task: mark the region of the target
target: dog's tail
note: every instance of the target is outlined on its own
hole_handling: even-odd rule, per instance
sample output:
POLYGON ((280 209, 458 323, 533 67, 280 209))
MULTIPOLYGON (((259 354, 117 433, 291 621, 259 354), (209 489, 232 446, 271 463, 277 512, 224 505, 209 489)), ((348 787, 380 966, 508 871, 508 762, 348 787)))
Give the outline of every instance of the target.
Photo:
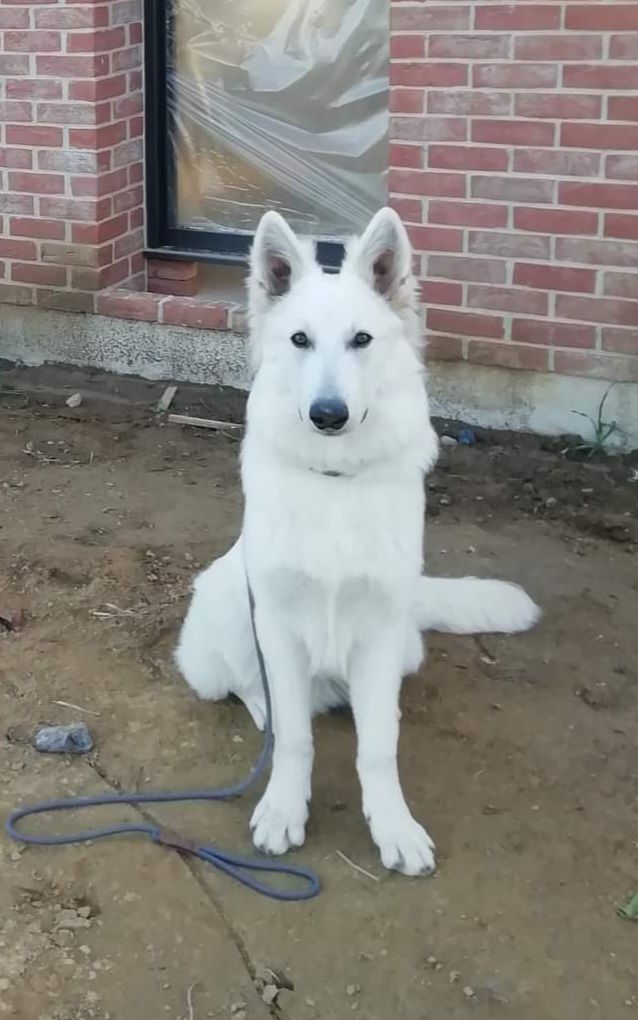
POLYGON ((421 631, 432 630, 460 634, 499 632, 512 633, 528 630, 538 621, 541 615, 540 609, 520 586, 496 580, 485 580, 468 577, 453 579, 430 577, 421 577, 418 584, 415 608, 417 626, 421 631))

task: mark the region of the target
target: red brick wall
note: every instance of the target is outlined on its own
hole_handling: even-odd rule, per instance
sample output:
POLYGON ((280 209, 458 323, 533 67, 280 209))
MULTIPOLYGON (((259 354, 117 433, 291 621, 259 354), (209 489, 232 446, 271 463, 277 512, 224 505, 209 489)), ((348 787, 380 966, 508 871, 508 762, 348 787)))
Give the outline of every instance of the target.
POLYGON ((144 210, 143 181, 142 0, 112 0, 106 3, 65 0, 0 0, 0 301, 84 311, 93 311, 95 291, 121 283, 134 286, 143 280, 144 210))
POLYGON ((531 2, 499 3, 392 0, 391 201, 404 217, 421 258, 426 322, 432 356, 480 363, 638 381, 638 2, 531 2))

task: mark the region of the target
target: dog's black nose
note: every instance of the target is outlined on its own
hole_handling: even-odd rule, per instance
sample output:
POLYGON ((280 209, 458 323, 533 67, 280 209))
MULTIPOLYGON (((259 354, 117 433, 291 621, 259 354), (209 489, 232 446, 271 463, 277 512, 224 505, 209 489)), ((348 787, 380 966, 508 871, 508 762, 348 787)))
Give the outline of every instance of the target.
POLYGON ((322 431, 328 431, 335 432, 339 431, 346 425, 349 415, 347 406, 343 401, 337 398, 325 398, 314 401, 310 408, 309 416, 316 428, 322 431))

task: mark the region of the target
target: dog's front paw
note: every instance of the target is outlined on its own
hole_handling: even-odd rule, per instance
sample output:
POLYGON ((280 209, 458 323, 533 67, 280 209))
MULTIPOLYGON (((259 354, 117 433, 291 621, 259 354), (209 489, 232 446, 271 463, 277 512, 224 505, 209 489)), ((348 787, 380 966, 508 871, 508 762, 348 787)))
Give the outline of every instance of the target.
POLYGON ((300 847, 305 841, 305 826, 308 816, 308 807, 305 798, 283 797, 267 790, 254 811, 250 824, 253 835, 253 841, 257 849, 269 854, 280 855, 284 853, 291 847, 300 847))
POLYGON ((434 852, 435 846, 427 832, 411 815, 407 808, 399 812, 371 814, 369 821, 372 838, 380 851, 382 863, 387 869, 399 871, 405 875, 411 876, 432 874, 436 868, 434 852))

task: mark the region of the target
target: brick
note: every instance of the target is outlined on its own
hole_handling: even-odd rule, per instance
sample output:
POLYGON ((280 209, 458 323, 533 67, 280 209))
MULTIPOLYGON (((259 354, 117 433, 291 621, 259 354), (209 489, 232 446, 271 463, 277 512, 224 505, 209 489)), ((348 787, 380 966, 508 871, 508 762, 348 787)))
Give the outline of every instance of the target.
POLYGON ((512 325, 512 341, 560 347, 594 348, 596 340, 596 328, 591 325, 556 322, 538 319, 514 319, 512 325))
POLYGON ((425 349, 426 357, 426 361, 436 361, 441 360, 445 361, 456 360, 461 360, 463 355, 463 342, 461 338, 446 336, 439 334, 433 334, 426 337, 426 345, 425 349))
POLYGON ((424 280, 420 282, 420 299, 422 303, 452 306, 461 306, 463 299, 463 288, 461 283, 453 283, 435 280, 424 280))
POLYGON ((134 253, 134 252, 143 250, 145 239, 144 231, 131 231, 129 230, 116 240, 114 246, 114 257, 117 259, 134 253))
POLYGON ((638 155, 620 155, 607 157, 605 165, 605 177, 613 179, 622 179, 632 181, 638 181, 638 155))
POLYGON ((473 141, 481 143, 494 143, 504 145, 543 146, 553 146, 555 130, 553 124, 544 121, 522 120, 505 120, 477 119, 472 122, 471 136, 473 141))
POLYGON ((638 355, 638 329, 624 329, 604 328, 602 331, 602 344, 603 350, 609 351, 620 354, 632 355, 634 356, 638 355))
POLYGON ((498 260, 484 258, 460 257, 433 255, 428 258, 428 276, 452 280, 470 281, 474 282, 500 284, 505 283, 506 273, 506 263, 498 260))
POLYGON ((565 27, 570 29, 594 31, 598 30, 605 31, 638 30, 638 10, 635 3, 620 4, 616 3, 606 4, 595 3, 573 4, 566 6, 565 27))
POLYGON ((419 114, 423 112, 424 98, 424 93, 421 89, 394 88, 390 91, 389 108, 390 113, 419 114))
POLYGON ((559 294, 556 299, 556 314, 559 318, 570 319, 576 319, 586 322, 596 322, 615 325, 638 326, 638 301, 623 301, 616 299, 607 299, 601 298, 559 294))
POLYGON ((118 193, 113 196, 113 212, 116 214, 143 205, 144 201, 144 190, 142 186, 134 186, 118 193))
POLYGON ((141 70, 133 70, 128 75, 128 91, 133 92, 141 90, 143 85, 143 75, 141 70))
POLYGON ((130 165, 128 169, 129 184, 133 184, 141 182, 144 176, 144 167, 142 161, 130 165))
POLYGON ((492 176, 472 176, 470 188, 472 198, 477 198, 516 202, 522 201, 540 203, 552 203, 554 199, 555 183, 550 180, 530 179, 514 176, 498 177, 492 176))
POLYGON ((632 358, 615 357, 607 354, 598 355, 586 352, 568 351, 556 351, 554 357, 554 366, 557 373, 603 379, 607 381, 630 382, 638 382, 638 359, 632 358))
POLYGON ((10 232, 13 237, 26 237, 44 240, 63 240, 65 236, 65 223, 55 220, 50 220, 39 217, 35 218, 13 217, 10 221, 10 232))
POLYGON ((139 22, 142 18, 142 4, 141 0, 123 0, 123 2, 112 3, 111 20, 112 25, 125 25, 131 22, 139 22))
POLYGON ((469 285, 467 291, 467 299, 466 303, 468 308, 502 311, 513 313, 536 315, 548 315, 548 297, 546 293, 508 288, 477 285, 469 285))
POLYGON ((93 222, 109 216, 111 211, 111 204, 110 200, 100 202, 88 200, 83 200, 64 197, 57 197, 53 198, 40 198, 40 213, 51 218, 83 222, 93 222))
POLYGON ((498 343, 482 341, 471 341, 468 345, 467 358, 469 362, 489 367, 502 367, 519 370, 547 372, 549 367, 548 351, 538 348, 508 343, 498 343))
POLYGON ((446 90, 441 92, 430 92, 427 96, 427 109, 429 114, 445 114, 461 116, 486 116, 491 117, 508 116, 511 111, 512 97, 502 92, 451 91, 446 90))
POLYGON ((5 31, 4 36, 4 52, 15 52, 42 53, 61 51, 61 36, 59 32, 41 31, 5 31))
POLYGON ((74 174, 83 173, 93 174, 110 170, 110 152, 106 151, 98 152, 85 152, 66 149, 62 151, 42 151, 38 153, 38 167, 43 170, 51 170, 74 174))
POLYGON ((624 214, 608 214, 605 216, 604 229, 604 236, 608 237, 638 240, 638 216, 631 216, 624 214))
POLYGON ((13 262, 11 268, 11 279, 16 282, 52 286, 66 286, 66 269, 61 266, 48 266, 24 263, 19 263, 13 262))
POLYGON ((29 10, 13 9, 15 10, 0 10, 0 30, 5 29, 22 29, 29 28, 29 10))
POLYGON ((0 124, 15 123, 30 123, 32 119, 32 110, 30 102, 18 101, 7 101, 5 102, 0 102, 0 124))
POLYGON ((390 66, 390 81, 392 85, 397 85, 427 87, 443 87, 463 86, 468 84, 468 68, 466 64, 458 63, 432 63, 428 62, 416 63, 407 63, 393 62, 390 66))
POLYGON ((97 266, 105 264, 109 260, 112 253, 111 245, 101 249, 91 246, 84 246, 67 244, 47 243, 41 245, 41 260, 46 263, 82 266, 97 266))
POLYGON ((611 59, 626 60, 638 60, 638 34, 634 35, 612 36, 610 42, 610 46, 609 55, 611 59))
POLYGON ((62 30, 86 29, 108 25, 108 6, 96 6, 83 8, 75 6, 71 7, 66 7, 54 7, 49 9, 35 10, 34 15, 36 28, 46 28, 62 30))
POLYGON ((426 321, 428 329, 438 332, 457 334, 464 336, 501 338, 504 334, 504 324, 501 316, 483 315, 439 308, 431 307, 426 311, 426 321))
POLYGON ((34 211, 35 201, 33 197, 21 194, 19 195, 0 192, 0 213, 6 213, 20 215, 32 215, 34 211))
POLYGON ((514 97, 514 117, 558 119, 588 119, 600 117, 602 108, 602 97, 598 95, 555 93, 523 93, 514 97))
POLYGON ((423 147, 419 145, 404 145, 393 143, 389 149, 389 165, 395 167, 404 167, 421 169, 423 164, 423 147))
POLYGON ((94 309, 94 296, 90 294, 85 294, 75 290, 61 290, 57 291, 39 290, 36 294, 36 302, 39 307, 62 310, 71 312, 92 313, 94 309))
POLYGON ((144 155, 144 147, 142 141, 129 141, 114 147, 112 155, 112 164, 114 168, 119 168, 124 167, 133 162, 143 161, 144 155))
POLYGON ((143 60, 143 50, 141 46, 129 46, 124 49, 114 52, 111 57, 111 64, 113 72, 129 70, 142 66, 143 60))
POLYGON ((417 199, 409 199, 390 196, 389 204, 399 215, 404 223, 419 223, 422 219, 422 202, 417 199))
POLYGON ((564 176, 589 177, 597 176, 600 168, 601 158, 599 154, 595 153, 568 151, 554 151, 536 148, 515 150, 513 170, 518 173, 538 173, 548 175, 564 176))
POLYGON ((598 216, 597 212, 563 209, 540 209, 523 207, 514 209, 514 226, 516 230, 533 231, 539 233, 562 234, 596 234, 598 230, 598 216))
POLYGON ((137 116, 132 118, 129 120, 128 135, 129 139, 141 139, 144 133, 145 127, 145 121, 143 116, 137 116))
POLYGON ((627 273, 609 272, 604 274, 603 281, 603 292, 605 296, 614 296, 623 298, 634 299, 638 298, 638 274, 634 273, 627 273))
POLYGON ((38 104, 36 110, 36 118, 38 122, 49 124, 71 125, 75 127, 82 124, 92 125, 96 118, 96 108, 87 104, 71 103, 48 103, 46 104, 38 104))
POLYGON ((5 284, 0 284, 0 303, 7 303, 15 305, 28 305, 33 304, 34 294, 32 289, 24 286, 5 284))
POLYGON ((390 39, 390 59, 396 59, 423 58, 425 54, 425 41, 422 36, 412 35, 393 35, 390 39))
POLYGON ((596 285, 596 271, 592 269, 586 269, 534 263, 516 263, 513 272, 513 283, 517 285, 532 288, 559 291, 593 293, 596 285))
POLYGON ((393 3, 390 7, 391 31, 420 31, 424 32, 437 31, 462 30, 470 27, 470 6, 455 3, 448 6, 427 6, 423 3, 411 4, 397 4, 393 3))
POLYGON ((466 170, 505 171, 508 166, 508 153, 506 149, 499 149, 494 147, 484 148, 476 146, 430 145, 428 149, 428 166, 433 168, 466 170))
POLYGON ((511 4, 477 5, 475 19, 475 26, 476 30, 503 29, 509 29, 523 31, 552 29, 560 27, 560 6, 555 3, 545 5, 536 3, 532 4, 518 2, 511 4))
POLYGON ((594 35, 579 35, 572 33, 565 33, 554 35, 522 35, 516 38, 514 44, 514 59, 525 61, 570 61, 593 60, 600 59, 603 54, 603 37, 594 35))
POLYGON ((592 65, 584 64, 565 65, 563 72, 563 84, 565 88, 574 88, 617 89, 621 90, 638 89, 638 66, 634 64, 611 64, 601 63, 592 65))
POLYGON ((440 173, 406 170, 391 170, 389 176, 389 191, 412 195, 427 195, 437 197, 465 197, 466 178, 462 174, 440 173))
POLYGON ((506 227, 508 219, 508 207, 504 205, 431 200, 428 209, 428 222, 452 225, 489 228, 506 227))
POLYGON ((149 279, 160 279, 172 281, 184 281, 197 279, 198 275, 198 263, 179 260, 180 261, 172 261, 169 259, 158 259, 148 258, 147 265, 149 279))
POLYGON ((17 240, 13 238, 4 238, 0 237, 0 258, 14 259, 34 261, 37 256, 37 249, 36 245, 33 241, 21 240, 17 240))
POLYGON ((15 169, 31 169, 33 164, 33 152, 29 149, 8 147, 10 148, 0 148, 0 167, 15 169))
POLYGON ((126 118, 143 112, 143 97, 142 93, 134 93, 136 94, 123 96, 122 98, 116 98, 113 104, 113 115, 114 119, 126 118))
POLYGON ((120 169, 94 177, 88 176, 71 177, 71 190, 73 195, 81 197, 100 197, 124 189, 128 184, 128 175, 125 169, 120 169))
POLYGON ((590 183, 560 182, 559 187, 558 200, 561 205, 574 205, 601 208, 635 210, 638 206, 638 185, 609 183, 590 183))
POLYGON ((82 32, 70 33, 67 38, 67 53, 99 53, 119 49, 126 45, 126 33, 122 26, 89 32, 82 32))
POLYGON ((96 301, 96 311, 102 315, 145 321, 158 321, 160 307, 165 298, 159 294, 139 293, 117 290, 98 294, 96 301))
POLYGON ((9 191, 24 192, 30 194, 58 194, 64 191, 64 176, 45 173, 35 173, 15 171, 9 173, 9 191))
POLYGON ((91 128, 69 129, 69 143, 71 147, 85 149, 94 149, 111 148, 124 140, 126 136, 126 128, 124 123, 116 123, 105 126, 91 128))
POLYGON ((561 147, 573 148, 606 149, 621 150, 628 149, 632 151, 638 149, 638 125, 589 123, 565 123, 561 125, 560 140, 561 147))
POLYGON ((0 54, 0 76, 19 75, 25 75, 29 74, 29 56, 21 54, 0 54))
POLYGON ((180 325, 194 328, 215 329, 227 329, 228 322, 227 309, 222 305, 205 303, 196 299, 180 298, 168 298, 161 308, 161 321, 174 325, 180 325))
POLYGON ((550 259, 550 238, 546 236, 527 234, 481 231, 471 231, 468 237, 468 249, 471 253, 505 257, 509 258, 550 259))
POLYGON ((410 116, 392 117, 390 125, 390 137, 394 140, 425 141, 454 141, 461 142, 467 140, 467 120, 463 118, 427 116, 414 117, 410 116))
POLYGON ((61 82, 49 79, 8 79, 5 84, 5 93, 8 99, 61 99, 63 90, 61 82))
POLYGON ((472 85, 476 88, 539 89, 556 87, 558 83, 558 68, 556 64, 517 64, 510 62, 489 64, 474 64, 472 71, 472 85))
POLYGON ((101 77, 108 74, 110 69, 110 58, 106 53, 96 55, 38 55, 36 59, 37 75, 49 75, 64 78, 101 77))
POLYGON ((638 96, 610 96, 608 100, 608 114, 609 120, 628 121, 638 121, 638 96))
POLYGON ((488 35, 483 35, 473 32, 469 34, 461 34, 449 35, 443 34, 430 36, 428 47, 428 58, 474 59, 507 58, 509 54, 510 40, 508 36, 502 34, 488 35))
POLYGON ((591 264, 599 266, 613 265, 623 267, 638 267, 638 244, 623 241, 600 240, 584 238, 557 238, 555 246, 555 256, 558 261, 591 264))
POLYGON ((171 280, 170 279, 148 279, 148 290, 159 295, 163 295, 185 297, 194 297, 198 289, 198 283, 196 278, 192 280, 171 280))
POLYGON ((430 251, 461 252, 463 247, 463 232, 459 230, 452 230, 439 227, 419 226, 409 226, 408 232, 414 248, 419 251, 430 251))
POLYGON ((96 103, 122 96, 127 92, 127 83, 125 73, 95 80, 69 81, 69 99, 73 101, 96 103))
POLYGON ((141 44, 144 38, 143 31, 143 26, 141 22, 137 22, 129 25, 129 42, 132 44, 141 44))
POLYGON ((118 237, 128 229, 128 217, 126 213, 122 213, 116 216, 98 223, 87 223, 77 222, 72 225, 71 232, 71 239, 74 244, 100 244, 118 237))
POLYGON ((47 147, 60 147, 63 143, 63 132, 60 128, 31 125, 7 125, 6 130, 6 140, 9 144, 47 147))

